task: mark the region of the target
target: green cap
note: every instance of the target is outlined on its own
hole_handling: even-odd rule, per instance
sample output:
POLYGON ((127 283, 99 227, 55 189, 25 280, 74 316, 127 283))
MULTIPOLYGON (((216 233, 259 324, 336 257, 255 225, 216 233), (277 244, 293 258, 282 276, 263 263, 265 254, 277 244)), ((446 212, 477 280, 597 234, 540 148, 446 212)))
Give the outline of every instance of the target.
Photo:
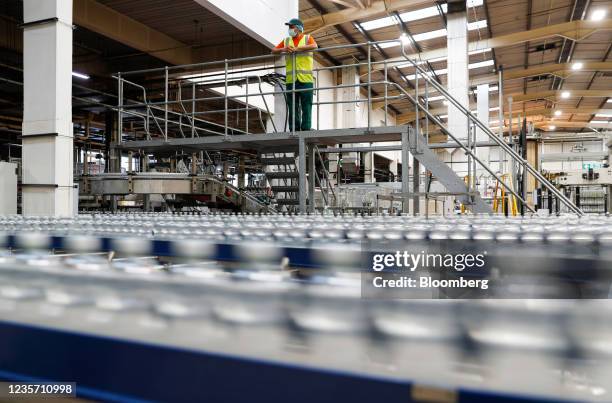
POLYGON ((299 27, 302 31, 304 30, 304 26, 303 22, 299 19, 298 18, 294 18, 289 21, 290 22, 285 23, 285 25, 293 25, 299 27))

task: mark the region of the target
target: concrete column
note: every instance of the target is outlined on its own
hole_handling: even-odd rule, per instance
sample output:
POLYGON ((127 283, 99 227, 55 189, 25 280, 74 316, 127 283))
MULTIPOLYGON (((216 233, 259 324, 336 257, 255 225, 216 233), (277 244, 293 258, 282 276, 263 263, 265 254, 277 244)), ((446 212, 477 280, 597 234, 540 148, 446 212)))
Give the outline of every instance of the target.
POLYGON ((397 179, 398 173, 398 160, 399 159, 395 158, 391 160, 389 164, 389 169, 391 173, 392 173, 394 177, 394 181, 398 181, 398 177, 397 179))
POLYGON ((372 183, 376 182, 374 172, 375 168, 374 159, 374 152, 365 152, 364 155, 364 183, 372 183))
MULTIPOLYGON (((357 86, 359 83, 359 75, 356 67, 346 67, 342 69, 341 79, 342 77, 342 85, 352 85, 349 87, 344 87, 340 89, 340 101, 356 101, 359 97, 359 89, 357 86)), ((353 128, 357 127, 359 107, 357 107, 358 103, 353 102, 341 103, 340 107, 342 111, 339 128, 353 128)))
POLYGON ((72 85, 72 0, 24 0, 24 41, 23 52, 24 74, 23 153, 23 215, 38 215, 69 216, 73 215, 73 141, 71 89, 72 85))
MULTIPOLYGON (((281 92, 285 89, 279 85, 275 85, 274 88, 275 93, 274 96, 274 113, 272 117, 275 126, 278 132, 284 132, 289 130, 289 125, 285 126, 285 122, 287 114, 287 105, 285 99, 285 95, 281 92)), ((276 73, 284 75, 285 73, 285 67, 279 67, 275 69, 276 73)), ((267 128, 267 132, 274 132, 274 127, 270 121, 268 121, 267 128)), ((281 65, 281 60, 276 63, 281 65)))
MULTIPOLYGON (((467 25, 466 4, 465 0, 452 0, 448 2, 447 26, 448 70, 448 90, 451 95, 464 106, 469 108, 468 89, 468 44, 467 25)), ((448 126, 451 133, 459 139, 467 139, 467 117, 457 110, 458 109, 449 103, 448 110, 448 126)))

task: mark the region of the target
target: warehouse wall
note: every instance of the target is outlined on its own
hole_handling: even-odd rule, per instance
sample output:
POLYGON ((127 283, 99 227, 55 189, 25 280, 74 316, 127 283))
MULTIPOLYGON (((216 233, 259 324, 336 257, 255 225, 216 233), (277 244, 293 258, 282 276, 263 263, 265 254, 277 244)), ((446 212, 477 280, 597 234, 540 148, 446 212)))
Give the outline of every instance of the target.
MULTIPOLYGON (((560 142, 542 144, 542 156, 551 153, 572 152, 572 148, 578 145, 583 145, 587 152, 596 152, 604 150, 602 143, 599 139, 598 141, 560 142)), ((582 169, 582 162, 594 162, 590 160, 586 161, 575 161, 543 162, 543 169, 550 171, 556 171, 582 169)), ((454 169, 458 172, 466 172, 467 168, 467 158, 463 152, 459 150, 453 153, 443 153, 443 160, 446 162, 451 162, 454 169)), ((491 147, 491 166, 496 169, 499 159, 499 147, 491 147)))
MULTIPOLYGON (((571 141, 566 142, 544 143, 542 146, 542 155, 550 153, 572 152, 573 147, 582 145, 586 150, 586 152, 595 152, 604 151, 605 149, 601 140, 595 141, 581 141, 577 142, 571 141)), ((602 161, 583 160, 585 161, 573 161, 543 162, 542 166, 544 170, 551 171, 579 170, 583 168, 583 163, 601 163, 602 161)))
POLYGON ((197 0, 195 1, 232 24, 263 44, 267 46, 272 46, 277 44, 279 40, 286 36, 286 28, 283 24, 287 21, 298 16, 298 0, 197 0))
MULTIPOLYGON (((334 104, 324 104, 326 105, 313 106, 313 120, 312 124, 314 129, 318 129, 322 130, 327 129, 332 129, 335 127, 336 117, 336 108, 334 104), (319 115, 319 119, 317 121, 317 115, 319 115)), ((320 90, 314 93, 314 102, 331 102, 337 99, 337 90, 335 88, 328 90, 320 90)), ((318 72, 318 82, 317 87, 332 87, 336 85, 333 73, 329 70, 324 70, 318 72)), ((324 67, 319 63, 315 61, 315 70, 324 67)))

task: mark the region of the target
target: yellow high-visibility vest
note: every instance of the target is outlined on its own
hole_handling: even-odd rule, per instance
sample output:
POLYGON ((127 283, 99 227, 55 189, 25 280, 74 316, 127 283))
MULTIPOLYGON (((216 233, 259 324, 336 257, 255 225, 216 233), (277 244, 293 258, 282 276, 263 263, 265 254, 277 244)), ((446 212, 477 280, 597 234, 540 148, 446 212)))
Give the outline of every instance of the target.
MULTIPOLYGON (((314 63, 313 52, 304 52, 306 53, 288 54, 285 56, 286 62, 286 84, 294 83, 296 80, 303 83, 314 83, 313 71, 314 63), (295 69, 293 64, 294 58, 296 66, 295 69)), ((303 35, 298 44, 298 47, 307 45, 309 39, 309 35, 303 35)), ((289 37, 285 39, 285 46, 295 48, 293 38, 289 37)))

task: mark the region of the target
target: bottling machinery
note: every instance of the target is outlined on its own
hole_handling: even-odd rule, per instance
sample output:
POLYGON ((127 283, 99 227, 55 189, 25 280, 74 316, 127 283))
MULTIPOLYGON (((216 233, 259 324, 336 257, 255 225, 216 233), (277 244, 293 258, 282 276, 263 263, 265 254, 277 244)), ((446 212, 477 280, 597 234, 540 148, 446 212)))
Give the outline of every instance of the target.
POLYGON ((612 168, 607 166, 599 168, 589 167, 586 169, 562 172, 557 179, 559 186, 567 191, 572 199, 575 201, 576 205, 584 209, 588 212, 607 212, 612 211, 612 199, 610 196, 612 193, 612 168))
POLYGON ((217 177, 210 175, 192 175, 184 173, 132 172, 128 174, 101 174, 90 176, 84 175, 79 178, 80 193, 85 197, 107 197, 112 201, 106 210, 102 204, 96 205, 98 210, 117 211, 116 197, 120 196, 139 195, 143 200, 142 210, 151 210, 150 201, 150 195, 172 196, 172 200, 164 198, 164 210, 169 205, 174 205, 179 212, 184 206, 191 207, 205 206, 232 211, 255 212, 275 212, 275 209, 256 197, 217 177))

